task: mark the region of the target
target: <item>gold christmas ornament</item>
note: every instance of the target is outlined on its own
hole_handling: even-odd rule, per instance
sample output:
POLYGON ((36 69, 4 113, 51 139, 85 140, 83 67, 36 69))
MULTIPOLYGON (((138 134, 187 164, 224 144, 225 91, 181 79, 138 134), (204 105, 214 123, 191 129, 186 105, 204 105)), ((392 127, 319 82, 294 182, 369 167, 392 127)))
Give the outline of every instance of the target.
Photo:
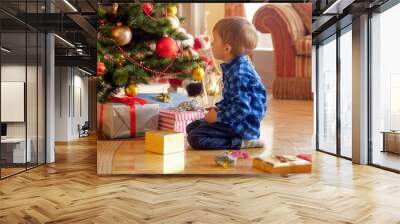
POLYGON ((113 14, 117 14, 118 8, 119 7, 118 3, 113 3, 112 6, 112 10, 111 10, 113 14))
POLYGON ((134 97, 138 94, 139 90, 138 86, 134 83, 133 83, 129 84, 129 85, 125 87, 125 95, 129 96, 130 97, 134 97))
POLYGON ((201 81, 204 77, 205 73, 203 69, 204 68, 199 67, 197 67, 193 69, 192 72, 192 79, 196 81, 201 81))
POLYGON ((119 46, 123 46, 129 43, 131 43, 130 42, 132 38, 132 32, 130 28, 127 26, 121 24, 123 23, 117 23, 117 24, 111 31, 112 38, 114 39, 119 46))
POLYGON ((166 18, 169 22, 172 28, 172 29, 176 29, 179 28, 180 24, 180 23, 179 19, 175 16, 167 16, 166 18))
POLYGON ((121 65, 125 64, 126 59, 125 59, 124 55, 120 54, 119 54, 117 58, 117 59, 116 63, 120 66, 123 66, 121 65))
POLYGON ((176 16, 177 12, 177 7, 174 5, 170 5, 166 7, 166 11, 168 16, 176 16))
POLYGON ((162 102, 167 103, 171 102, 172 98, 170 95, 171 94, 166 93, 162 93, 156 97, 157 99, 158 100, 162 102))

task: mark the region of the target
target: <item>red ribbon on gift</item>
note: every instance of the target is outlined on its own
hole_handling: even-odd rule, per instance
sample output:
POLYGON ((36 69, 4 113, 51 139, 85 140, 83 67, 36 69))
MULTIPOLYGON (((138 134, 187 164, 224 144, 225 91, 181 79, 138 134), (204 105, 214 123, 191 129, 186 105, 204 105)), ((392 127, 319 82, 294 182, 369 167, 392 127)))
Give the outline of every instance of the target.
POLYGON ((125 96, 121 97, 111 97, 111 101, 117 103, 122 103, 127 105, 131 105, 130 106, 135 104, 135 102, 140 103, 138 104, 143 105, 145 104, 145 100, 140 98, 125 96))
POLYGON ((111 97, 111 101, 117 103, 122 103, 128 105, 130 108, 130 127, 131 137, 135 137, 136 135, 136 122, 135 107, 135 103, 140 103, 138 104, 143 105, 145 104, 145 100, 140 98, 125 96, 123 97, 111 97))
MULTIPOLYGON (((144 99, 126 96, 122 97, 111 97, 111 101, 117 103, 122 103, 127 105, 130 106, 130 127, 131 137, 135 137, 136 133, 136 124, 135 107, 135 103, 140 103, 138 104, 143 105, 145 104, 145 100, 144 99)), ((102 130, 104 104, 100 104, 99 124, 99 129, 102 130)))

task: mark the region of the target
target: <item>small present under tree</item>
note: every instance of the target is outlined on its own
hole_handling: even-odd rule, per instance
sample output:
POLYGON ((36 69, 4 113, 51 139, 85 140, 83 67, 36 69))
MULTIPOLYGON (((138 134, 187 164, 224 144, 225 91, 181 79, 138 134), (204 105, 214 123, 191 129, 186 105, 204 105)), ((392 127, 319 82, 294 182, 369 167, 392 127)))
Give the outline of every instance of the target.
POLYGON ((172 78, 193 79, 200 82, 204 76, 204 70, 207 65, 203 60, 199 58, 199 54, 193 49, 194 41, 193 36, 187 33, 181 26, 185 18, 177 18, 177 9, 174 4, 166 3, 137 3, 119 4, 115 3, 111 6, 100 6, 98 10, 98 36, 97 43, 98 59, 97 64, 98 86, 98 100, 102 102, 111 96, 115 95, 123 88, 127 96, 135 96, 138 92, 138 84, 147 84, 149 79, 168 78, 172 78))

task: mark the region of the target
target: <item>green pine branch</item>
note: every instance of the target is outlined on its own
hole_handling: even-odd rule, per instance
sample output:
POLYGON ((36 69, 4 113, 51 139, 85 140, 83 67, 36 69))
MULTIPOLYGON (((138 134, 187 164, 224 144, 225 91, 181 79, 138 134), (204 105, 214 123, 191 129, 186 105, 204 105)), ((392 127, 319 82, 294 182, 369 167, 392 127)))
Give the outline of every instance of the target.
MULTIPOLYGON (((174 3, 153 3, 154 8, 151 17, 145 14, 142 8, 142 3, 130 3, 126 4, 119 4, 117 14, 113 14, 110 9, 100 6, 98 10, 98 19, 106 23, 98 28, 98 32, 101 37, 97 41, 98 60, 104 63, 106 67, 106 72, 103 77, 99 77, 98 85, 99 93, 98 95, 99 101, 103 101, 106 97, 117 92, 130 83, 142 83, 147 84, 150 78, 155 77, 155 74, 147 71, 135 63, 131 63, 127 58, 124 63, 118 63, 118 58, 120 58, 120 53, 111 37, 112 30, 119 22, 126 26, 130 27, 132 34, 132 39, 130 44, 122 47, 133 59, 140 60, 146 66, 156 71, 163 71, 169 64, 174 63, 166 72, 169 73, 184 72, 176 77, 186 79, 191 77, 191 70, 199 65, 205 67, 205 63, 198 59, 193 59, 186 56, 181 57, 179 53, 176 59, 158 57, 156 52, 151 49, 150 44, 156 44, 159 39, 166 35, 174 39, 183 41, 188 38, 186 34, 179 32, 171 27, 168 20, 163 16, 166 7, 174 3), (112 60, 105 58, 105 55, 110 55, 112 60)), ((185 18, 180 17, 179 20, 182 26, 185 18)), ((189 49, 185 47, 185 52, 189 49)))

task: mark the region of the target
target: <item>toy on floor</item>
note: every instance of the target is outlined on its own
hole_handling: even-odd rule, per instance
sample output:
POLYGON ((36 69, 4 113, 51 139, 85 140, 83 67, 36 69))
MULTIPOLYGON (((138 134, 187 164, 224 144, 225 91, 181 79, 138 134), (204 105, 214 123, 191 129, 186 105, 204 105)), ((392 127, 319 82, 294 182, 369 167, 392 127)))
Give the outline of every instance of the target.
POLYGON ((247 152, 242 151, 238 151, 234 150, 236 151, 228 151, 221 155, 217 155, 215 158, 215 160, 216 164, 225 168, 231 167, 236 165, 237 159, 246 159, 249 157, 247 152))
POLYGON ((240 151, 236 150, 234 151, 229 151, 228 154, 234 157, 242 159, 246 159, 250 157, 249 156, 247 152, 243 151, 240 151))
POLYGON ((276 155, 274 156, 262 157, 258 157, 253 159, 253 167, 270 173, 288 174, 291 173, 309 173, 312 169, 312 165, 310 161, 302 159, 297 156, 285 155, 276 155))
POLYGON ((300 153, 302 154, 297 155, 297 157, 307 161, 312 162, 312 155, 310 154, 300 153))
POLYGON ((297 157, 295 156, 286 155, 284 156, 277 155, 274 157, 280 161, 280 162, 285 163, 291 161, 296 161, 297 159, 297 157))
POLYGON ((195 99, 193 99, 189 101, 185 101, 179 104, 177 108, 178 111, 194 111, 203 110, 203 108, 199 102, 195 99))

